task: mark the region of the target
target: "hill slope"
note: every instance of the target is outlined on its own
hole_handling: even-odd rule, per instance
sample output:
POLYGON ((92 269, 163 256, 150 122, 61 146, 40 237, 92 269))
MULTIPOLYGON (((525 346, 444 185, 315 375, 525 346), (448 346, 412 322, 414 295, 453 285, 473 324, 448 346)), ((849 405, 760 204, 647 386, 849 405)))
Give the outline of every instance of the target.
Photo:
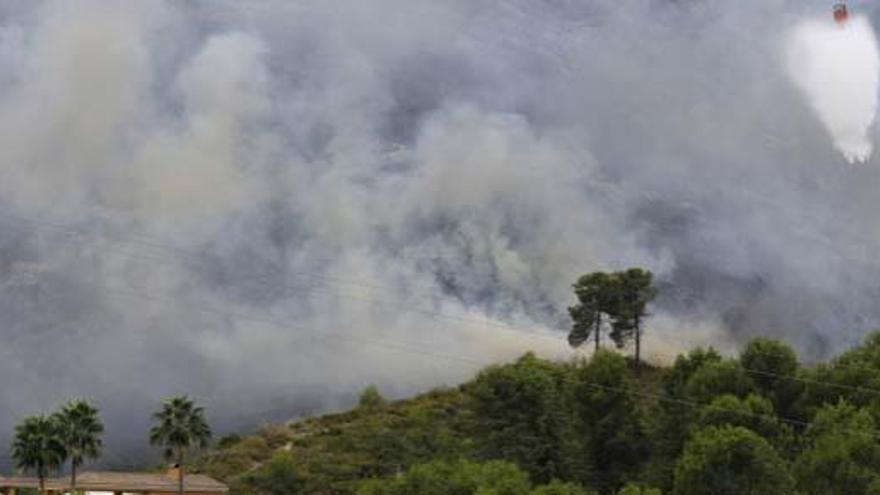
POLYGON ((228 437, 200 459, 198 468, 230 484, 234 494, 397 494, 494 493, 503 494, 650 493, 648 486, 683 495, 743 493, 755 486, 773 487, 773 493, 830 494, 873 494, 880 484, 880 335, 873 336, 863 345, 829 363, 811 367, 800 366, 793 351, 780 342, 759 339, 749 344, 737 359, 724 358, 712 350, 697 349, 679 357, 672 367, 634 369, 630 360, 606 351, 584 362, 550 362, 528 354, 515 362, 486 368, 473 380, 456 388, 437 390, 406 400, 386 404, 376 390, 364 391, 359 409, 264 428, 246 438, 228 437), (732 461, 729 452, 741 455, 732 461))

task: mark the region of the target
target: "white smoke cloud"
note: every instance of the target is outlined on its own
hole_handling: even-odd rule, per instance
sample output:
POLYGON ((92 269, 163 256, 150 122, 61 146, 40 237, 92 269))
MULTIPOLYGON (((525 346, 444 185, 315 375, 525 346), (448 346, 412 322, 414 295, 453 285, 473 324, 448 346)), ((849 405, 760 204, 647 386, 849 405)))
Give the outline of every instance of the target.
POLYGON ((830 19, 805 21, 794 28, 788 41, 787 54, 789 69, 793 81, 803 93, 831 136, 837 149, 851 162, 866 162, 871 155, 873 145, 870 131, 875 119, 880 78, 880 56, 874 31, 868 19, 863 14, 850 19, 844 27, 833 23, 830 19))
POLYGON ((78 395, 98 400, 109 420, 109 445, 143 445, 149 410, 166 394, 190 393, 206 403, 218 430, 351 404, 360 388, 371 382, 393 397, 465 379, 481 365, 534 349, 548 356, 569 356, 564 340, 572 281, 583 272, 641 264, 657 272, 662 287, 645 352, 665 358, 692 343, 716 342, 727 350, 756 333, 787 337, 812 356, 826 356, 858 340, 880 320, 876 299, 880 167, 836 168, 837 153, 808 115, 812 109, 792 93, 787 67, 778 61, 779 18, 788 13, 785 1, 659 2, 638 0, 585 2, 378 0, 371 2, 311 1, 109 2, 63 0, 3 3, 0 30, 0 331, 0 438, 17 418, 78 395))
POLYGON ((135 189, 138 201, 135 207, 146 221, 177 222, 177 226, 203 224, 214 218, 222 218, 232 210, 244 208, 249 196, 250 178, 246 173, 247 168, 259 166, 259 151, 249 142, 248 128, 266 114, 269 104, 266 92, 267 76, 263 60, 265 49, 257 39, 239 32, 211 37, 178 76, 173 86, 185 119, 160 122, 158 128, 142 142, 136 144, 131 187, 135 189))

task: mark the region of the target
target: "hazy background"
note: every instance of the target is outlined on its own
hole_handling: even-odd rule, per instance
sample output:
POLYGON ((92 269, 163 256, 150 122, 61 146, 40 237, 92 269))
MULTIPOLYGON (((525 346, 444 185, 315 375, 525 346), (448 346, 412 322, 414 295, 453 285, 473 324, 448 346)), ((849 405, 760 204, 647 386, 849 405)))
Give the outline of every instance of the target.
MULTIPOLYGON (((123 465, 145 444, 149 416, 163 396, 187 392, 208 406, 209 418, 220 433, 270 420, 347 406, 369 382, 394 397, 465 379, 480 365, 533 350, 564 358, 570 285, 581 272, 638 265, 655 270, 663 290, 648 327, 648 353, 659 358, 698 342, 727 348, 760 333, 790 339, 808 360, 827 357, 857 342, 880 322, 880 163, 848 164, 786 70, 785 42, 797 24, 814 17, 830 23, 830 3, 774 0, 647 0, 91 1, 0 0, 0 452, 17 420, 78 395, 98 402, 108 423, 108 462, 123 465)), ((873 20, 875 8, 850 2, 873 20)))

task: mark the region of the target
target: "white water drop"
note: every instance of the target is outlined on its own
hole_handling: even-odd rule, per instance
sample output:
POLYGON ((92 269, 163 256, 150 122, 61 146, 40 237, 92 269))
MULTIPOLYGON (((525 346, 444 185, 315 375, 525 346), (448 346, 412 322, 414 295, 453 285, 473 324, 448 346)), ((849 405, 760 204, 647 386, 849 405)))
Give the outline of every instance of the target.
POLYGON ((855 16, 844 26, 839 26, 830 20, 824 21, 811 20, 803 22, 794 28, 788 40, 786 53, 789 73, 796 86, 800 89, 829 133, 836 147, 850 163, 867 161, 871 155, 873 146, 870 135, 877 108, 878 92, 878 79, 880 75, 880 56, 874 31, 868 20, 863 16, 855 16))

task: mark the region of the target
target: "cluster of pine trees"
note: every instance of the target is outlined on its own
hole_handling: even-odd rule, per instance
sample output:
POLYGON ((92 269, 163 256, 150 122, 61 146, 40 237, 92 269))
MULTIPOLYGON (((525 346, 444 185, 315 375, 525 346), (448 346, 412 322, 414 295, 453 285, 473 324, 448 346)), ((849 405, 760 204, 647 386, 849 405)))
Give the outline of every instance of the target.
POLYGON ((641 346, 642 328, 647 312, 647 305, 656 297, 658 290, 653 286, 653 272, 640 268, 632 268, 616 272, 596 272, 580 277, 573 287, 579 303, 568 309, 573 323, 568 339, 570 346, 578 347, 592 337, 595 343, 595 351, 600 349, 603 324, 607 322, 611 328, 609 336, 618 348, 624 348, 628 342, 633 342, 637 369, 641 362, 641 346))

